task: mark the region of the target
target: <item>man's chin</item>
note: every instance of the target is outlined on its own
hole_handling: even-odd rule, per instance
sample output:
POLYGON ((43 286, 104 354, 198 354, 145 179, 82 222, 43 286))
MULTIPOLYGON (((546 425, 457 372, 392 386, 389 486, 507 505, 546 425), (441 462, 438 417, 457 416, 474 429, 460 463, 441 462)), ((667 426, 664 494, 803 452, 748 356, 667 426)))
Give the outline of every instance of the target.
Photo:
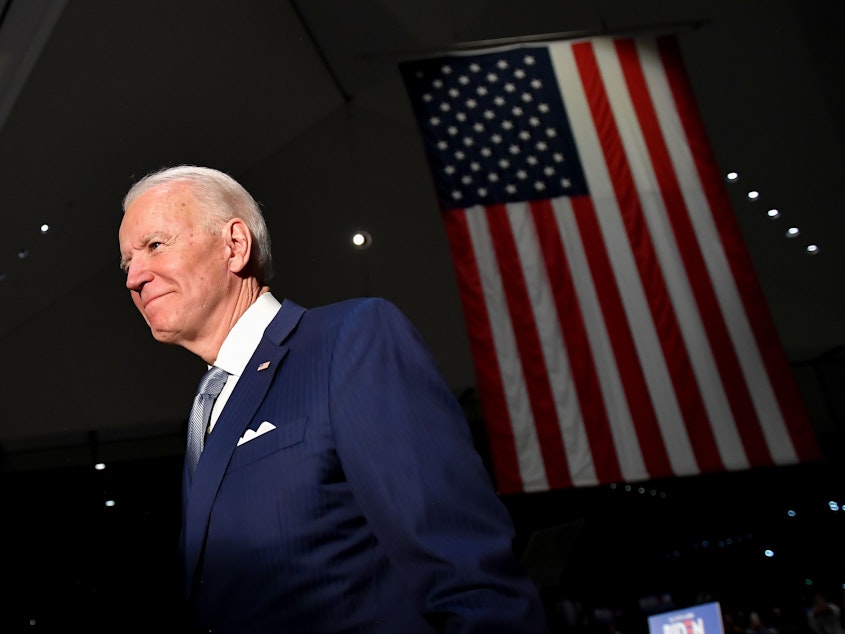
POLYGON ((171 331, 163 330, 158 329, 151 325, 150 324, 150 329, 153 336, 155 340, 161 343, 170 344, 176 344, 176 333, 171 331))

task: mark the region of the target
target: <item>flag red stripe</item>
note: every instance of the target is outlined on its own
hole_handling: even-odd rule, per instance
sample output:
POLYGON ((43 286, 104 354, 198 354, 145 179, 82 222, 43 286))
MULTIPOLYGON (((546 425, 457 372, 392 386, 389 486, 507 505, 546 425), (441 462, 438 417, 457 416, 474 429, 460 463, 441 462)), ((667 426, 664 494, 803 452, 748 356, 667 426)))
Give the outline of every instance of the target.
POLYGON ((728 260, 750 322, 771 383, 799 460, 817 459, 820 455, 814 435, 810 432, 811 426, 793 376, 755 273, 755 268, 742 239, 742 235, 731 206, 698 110, 692 99, 692 90, 685 72, 677 43, 674 38, 660 37, 657 41, 665 72, 682 120, 688 144, 691 148, 705 193, 716 222, 728 260))
MULTIPOLYGON (((669 459, 643 372, 610 261, 595 212, 591 204, 589 211, 579 209, 576 216, 585 244, 589 244, 588 257, 615 354, 648 473, 653 477, 672 475, 669 459)), ((617 199, 626 227, 632 222, 642 223, 642 212, 631 174, 615 124, 591 43, 573 45, 572 49, 617 199)), ((642 249, 637 243, 635 236, 648 236, 646 231, 639 228, 631 238, 635 254, 642 249)))
MULTIPOLYGON (((532 201, 531 209, 551 288, 553 293, 562 335, 564 340, 572 378, 575 385, 582 417, 587 422, 585 429, 593 457, 593 462, 599 482, 616 482, 622 479, 621 469, 614 445, 608 417, 586 329, 568 262, 563 251, 563 243, 549 200, 532 201)), ((587 205, 590 199, 585 199, 587 205)))
POLYGON ((505 292, 505 297, 513 328, 540 447, 545 467, 547 480, 550 487, 567 487, 572 485, 556 410, 553 392, 531 306, 531 302, 505 205, 494 205, 487 208, 487 219, 505 292))
POLYGON ((524 490, 517 457, 515 442, 500 372, 478 267, 468 229, 465 210, 458 209, 442 213, 456 274, 463 311, 477 379, 479 395, 483 409, 497 489, 503 493, 516 493, 524 490))
MULTIPOLYGON (((710 340, 714 346, 725 346, 732 350, 729 341, 724 341, 727 332, 688 214, 675 169, 668 151, 639 61, 636 44, 633 40, 620 40, 615 43, 621 66, 651 160, 667 216, 670 221, 693 293, 706 330, 711 331, 710 340)), ((684 421, 699 468, 703 471, 723 470, 724 467, 698 384, 663 275, 658 271, 652 275, 642 272, 650 280, 647 295, 674 387, 684 415, 684 421)), ((743 397, 740 402, 747 408, 751 402, 735 357, 720 364, 730 372, 725 380, 736 383, 736 388, 743 397)), ((649 260, 653 260, 654 250, 646 231, 646 236, 639 236, 649 260)), ((755 439, 750 426, 747 437, 761 445, 762 437, 759 433, 755 439)), ((735 416, 749 415, 747 411, 740 412, 734 409, 735 416)), ((750 421, 757 417, 752 408, 750 421)), ((629 227, 631 233, 642 229, 629 227)))

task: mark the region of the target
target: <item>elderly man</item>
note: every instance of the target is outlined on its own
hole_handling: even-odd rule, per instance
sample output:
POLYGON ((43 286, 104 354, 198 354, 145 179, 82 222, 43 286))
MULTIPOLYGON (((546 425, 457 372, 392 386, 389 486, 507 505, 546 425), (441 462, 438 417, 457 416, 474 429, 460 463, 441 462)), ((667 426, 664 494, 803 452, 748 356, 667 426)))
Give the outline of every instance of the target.
POLYGON ((189 610, 196 628, 217 632, 365 632, 395 634, 442 632, 546 632, 545 618, 537 592, 512 553, 512 525, 473 446, 465 418, 414 327, 390 302, 378 299, 354 299, 311 310, 275 297, 267 286, 272 270, 269 235, 258 204, 235 180, 217 170, 180 165, 145 177, 127 192, 119 237, 123 268, 132 299, 158 341, 182 346, 203 359, 210 368, 190 417, 185 466, 181 545, 189 610))

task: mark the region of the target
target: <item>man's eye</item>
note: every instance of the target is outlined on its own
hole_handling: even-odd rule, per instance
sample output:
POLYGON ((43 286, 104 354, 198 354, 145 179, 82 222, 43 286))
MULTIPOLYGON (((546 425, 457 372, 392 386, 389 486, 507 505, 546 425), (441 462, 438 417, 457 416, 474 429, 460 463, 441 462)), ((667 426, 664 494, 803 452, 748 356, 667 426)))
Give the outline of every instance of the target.
POLYGON ((150 242, 148 246, 151 251, 156 249, 163 244, 162 242, 158 241, 152 241, 154 242, 150 242))

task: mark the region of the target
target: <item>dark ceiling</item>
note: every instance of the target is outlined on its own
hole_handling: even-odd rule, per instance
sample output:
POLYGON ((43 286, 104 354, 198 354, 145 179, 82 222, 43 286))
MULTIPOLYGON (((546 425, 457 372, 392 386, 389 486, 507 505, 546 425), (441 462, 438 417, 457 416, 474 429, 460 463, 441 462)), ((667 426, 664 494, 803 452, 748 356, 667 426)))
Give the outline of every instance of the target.
POLYGON ((410 315, 432 348, 456 394, 472 388, 474 375, 446 242, 416 129, 397 68, 398 61, 462 48, 558 35, 676 30, 719 164, 741 174, 729 192, 783 343, 819 426, 835 424, 805 363, 840 351, 845 339, 842 184, 845 99, 841 88, 843 8, 840 2, 627 1, 549 2, 358 0, 273 0, 181 2, 66 0, 11 0, 0 3, 0 277, 0 348, 3 354, 0 440, 9 466, 49 460, 50 448, 79 447, 79 460, 88 460, 91 439, 114 457, 182 450, 178 437, 202 363, 183 351, 156 344, 132 306, 117 267, 117 233, 122 195, 135 178, 163 165, 186 162, 217 166, 242 180, 266 208, 277 263, 274 291, 308 306, 357 295, 386 295, 410 315), (375 240, 368 251, 353 251, 348 238, 356 228, 366 228, 375 240), (794 223, 802 232, 798 239, 786 239, 783 232, 794 223), (781 210, 781 219, 770 221, 764 212, 773 205, 781 210), (750 188, 762 192, 755 203, 744 198, 750 188), (821 246, 815 257, 803 251, 810 242, 821 246))

